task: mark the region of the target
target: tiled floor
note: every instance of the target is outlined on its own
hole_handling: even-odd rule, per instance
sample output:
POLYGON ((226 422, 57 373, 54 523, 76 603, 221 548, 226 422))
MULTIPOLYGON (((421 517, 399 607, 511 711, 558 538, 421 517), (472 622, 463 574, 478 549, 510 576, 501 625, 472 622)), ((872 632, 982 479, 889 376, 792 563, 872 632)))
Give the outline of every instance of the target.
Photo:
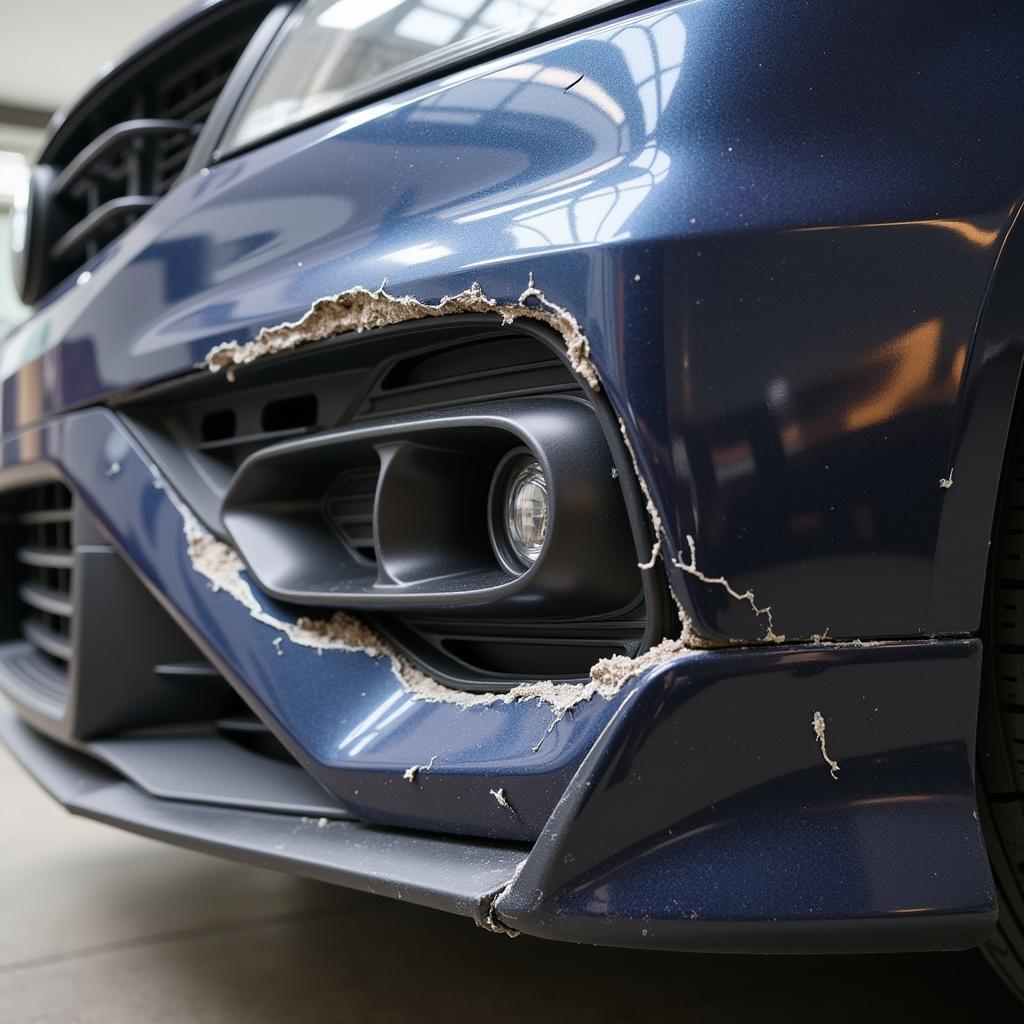
POLYGON ((976 954, 842 958, 697 957, 563 946, 522 938, 513 941, 478 930, 466 920, 182 851, 65 815, 0 751, 0 1023, 95 1024, 358 1022, 602 1022, 623 1021, 724 1022, 911 1020, 966 1021, 1017 1018, 976 954))

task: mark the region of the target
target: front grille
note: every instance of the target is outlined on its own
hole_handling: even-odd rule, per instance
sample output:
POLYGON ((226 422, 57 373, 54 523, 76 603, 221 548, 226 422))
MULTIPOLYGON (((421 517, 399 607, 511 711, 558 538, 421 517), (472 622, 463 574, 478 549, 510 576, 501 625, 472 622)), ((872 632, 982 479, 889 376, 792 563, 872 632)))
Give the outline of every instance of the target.
POLYGON ((191 152, 194 135, 207 119, 214 104, 251 35, 251 29, 245 29, 211 44, 209 48, 193 55, 154 84, 154 116, 180 122, 192 126, 191 130, 158 136, 156 140, 152 176, 152 192, 157 195, 164 195, 181 173, 191 152))
MULTIPOLYGON (((159 386, 124 410, 174 486, 215 533, 224 536, 220 507, 236 472, 247 458, 272 445, 340 427, 367 426, 503 400, 574 396, 597 406, 566 365, 558 343, 538 332, 505 325, 480 317, 464 316, 382 330, 251 366, 233 383, 212 374, 159 386)), ((528 679, 549 678, 573 681, 583 678, 598 659, 619 654, 633 657, 661 638, 669 626, 663 579, 658 573, 646 573, 634 601, 612 613, 579 617, 498 616, 481 608, 469 613, 426 614, 377 612, 367 616, 372 625, 435 677, 468 689, 500 689, 528 679)), ((322 518, 372 581, 381 569, 373 527, 379 460, 373 459, 340 466, 323 499, 322 518)), ((620 452, 619 478, 624 491, 632 480, 628 459, 620 452)), ((603 431, 612 451, 622 447, 612 418, 603 431)), ((637 561, 647 558, 650 540, 638 544, 637 561)))
POLYGON ((18 538, 16 553, 21 635, 41 654, 66 676, 71 657, 72 617, 72 583, 74 560, 72 545, 72 495, 62 483, 53 481, 22 492, 16 515, 18 538))
POLYGON ((73 643, 73 582, 72 495, 62 483, 51 480, 0 495, 0 685, 50 718, 61 716, 68 701, 73 643))
POLYGON ((182 171, 200 129, 251 33, 243 31, 200 50, 182 64, 159 76, 138 83, 125 111, 128 116, 103 132, 65 166, 56 179, 54 191, 68 225, 51 246, 50 259, 66 264, 66 270, 93 257, 167 192, 182 171))
POLYGON ((233 691, 101 535, 67 486, 51 477, 37 484, 0 491, 0 688, 36 726, 60 739, 87 740, 141 730, 158 735, 166 726, 173 735, 218 733, 225 741, 268 759, 294 766, 295 761, 233 691))
POLYGON ((254 0, 224 6, 139 56, 72 111, 43 153, 46 216, 33 223, 30 245, 40 250, 46 269, 22 286, 24 300, 35 303, 50 288, 92 259, 165 195, 184 170, 193 146, 236 64, 270 6, 269 0, 254 0))

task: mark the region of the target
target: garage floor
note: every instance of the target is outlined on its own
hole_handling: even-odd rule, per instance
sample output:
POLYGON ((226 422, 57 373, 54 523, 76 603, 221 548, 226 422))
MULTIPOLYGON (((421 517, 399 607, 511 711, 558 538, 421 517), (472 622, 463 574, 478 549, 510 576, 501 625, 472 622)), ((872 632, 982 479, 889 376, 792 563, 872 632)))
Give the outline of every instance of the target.
POLYGON ((1001 996, 986 1009, 992 1016, 1013 1014, 976 953, 924 956, 837 958, 704 957, 575 947, 491 935, 458 918, 183 851, 65 815, 0 751, 0 1023, 97 1024, 360 1022, 556 1021, 562 1024, 629 1020, 691 1022, 816 1020, 822 1024, 863 1020, 866 1014, 944 1022, 977 1018, 980 991, 1001 996))

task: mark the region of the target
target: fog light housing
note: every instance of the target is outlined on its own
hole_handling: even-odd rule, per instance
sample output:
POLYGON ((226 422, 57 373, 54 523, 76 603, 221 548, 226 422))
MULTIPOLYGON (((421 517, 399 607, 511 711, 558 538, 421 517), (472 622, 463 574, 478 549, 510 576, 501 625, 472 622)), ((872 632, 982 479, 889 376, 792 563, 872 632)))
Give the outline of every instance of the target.
POLYGON ((530 452, 511 452, 498 466, 491 489, 491 534, 496 554, 507 570, 519 574, 533 565, 541 554, 548 531, 550 508, 547 480, 540 465, 530 452))

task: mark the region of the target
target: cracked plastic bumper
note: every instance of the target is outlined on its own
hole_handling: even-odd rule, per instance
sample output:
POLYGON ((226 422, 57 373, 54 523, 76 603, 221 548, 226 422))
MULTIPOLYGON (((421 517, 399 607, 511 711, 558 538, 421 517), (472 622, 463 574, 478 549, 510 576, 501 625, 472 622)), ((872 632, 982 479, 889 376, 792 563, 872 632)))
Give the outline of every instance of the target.
MULTIPOLYGON (((972 719, 981 646, 974 640, 718 652, 661 667, 634 683, 573 777, 533 845, 429 835, 349 821, 329 821, 156 798, 87 758, 40 737, 10 714, 3 717, 2 738, 45 788, 73 811, 179 844, 472 916, 487 927, 568 941, 681 950, 824 952, 963 948, 981 942, 995 922, 995 896, 974 802, 972 719), (811 718, 820 707, 828 710, 830 753, 841 767, 836 779, 822 758, 811 718)), ((419 794, 430 803, 429 784, 419 794)))

